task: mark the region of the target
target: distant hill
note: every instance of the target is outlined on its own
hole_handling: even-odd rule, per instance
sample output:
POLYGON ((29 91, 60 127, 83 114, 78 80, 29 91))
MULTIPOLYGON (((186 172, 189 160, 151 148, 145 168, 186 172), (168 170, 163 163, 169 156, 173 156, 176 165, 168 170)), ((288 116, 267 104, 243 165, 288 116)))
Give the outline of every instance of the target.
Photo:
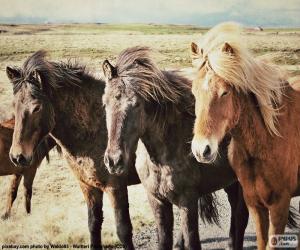
MULTIPOLYGON (((245 10, 241 11, 242 7, 238 6, 228 11, 205 14, 194 14, 184 15, 184 13, 179 13, 179 16, 175 17, 164 17, 149 21, 149 18, 145 19, 141 17, 134 17, 132 23, 147 23, 178 24, 192 24, 206 27, 210 27, 225 21, 235 21, 243 24, 247 26, 277 27, 300 27, 300 9, 290 10, 275 10, 267 11, 258 9, 250 11, 245 10)), ((81 18, 80 21, 68 18, 67 15, 63 19, 61 18, 36 17, 19 15, 11 17, 4 17, 0 15, 0 23, 21 24, 32 24, 55 23, 123 23, 121 19, 117 19, 117 17, 112 16, 110 20, 102 20, 100 15, 96 18, 81 18)), ((131 23, 127 19, 124 23, 131 23)))

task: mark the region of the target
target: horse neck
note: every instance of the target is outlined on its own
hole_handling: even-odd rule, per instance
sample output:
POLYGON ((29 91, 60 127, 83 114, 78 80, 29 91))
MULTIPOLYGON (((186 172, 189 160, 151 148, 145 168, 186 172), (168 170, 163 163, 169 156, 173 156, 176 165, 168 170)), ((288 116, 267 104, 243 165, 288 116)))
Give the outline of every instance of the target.
POLYGON ((254 154, 257 153, 257 147, 261 147, 261 145, 268 145, 272 137, 266 127, 260 110, 254 96, 250 95, 240 94, 239 96, 240 100, 239 100, 241 107, 240 115, 238 123, 236 127, 232 131, 232 137, 234 141, 238 142, 239 145, 243 145, 244 149, 250 154, 254 154))
POLYGON ((102 106, 102 96, 104 92, 104 84, 95 80, 90 80, 90 82, 79 87, 73 86, 74 87, 58 88, 52 92, 51 101, 53 105, 55 117, 55 126, 52 132, 52 136, 59 141, 62 146, 71 150, 76 150, 76 148, 91 146, 98 140, 104 144, 106 143, 106 131, 103 104, 102 106))
POLYGON ((168 164, 168 162, 181 160, 188 156, 190 152, 190 142, 192 138, 192 130, 194 118, 188 111, 178 107, 183 104, 168 104, 167 111, 163 112, 162 104, 157 102, 153 102, 148 104, 147 103, 149 112, 145 112, 145 132, 141 138, 147 149, 150 155, 157 163, 164 164, 168 164))

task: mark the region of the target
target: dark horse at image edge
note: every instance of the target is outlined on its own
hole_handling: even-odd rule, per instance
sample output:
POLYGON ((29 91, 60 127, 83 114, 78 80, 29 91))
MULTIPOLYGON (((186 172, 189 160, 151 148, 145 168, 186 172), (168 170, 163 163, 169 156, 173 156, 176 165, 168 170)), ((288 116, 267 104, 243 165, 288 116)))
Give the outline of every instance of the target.
POLYGON ((7 196, 7 203, 6 207, 5 212, 1 217, 2 219, 6 219, 10 218, 12 206, 17 196, 18 190, 22 178, 23 176, 23 180, 25 203, 25 207, 27 214, 31 213, 31 208, 32 188, 34 179, 38 168, 45 156, 49 162, 48 152, 56 145, 55 141, 51 137, 47 137, 38 147, 33 158, 31 165, 27 167, 22 167, 14 165, 10 160, 9 155, 9 151, 12 141, 15 120, 13 119, 0 123, 0 176, 12 175, 9 190, 7 196))

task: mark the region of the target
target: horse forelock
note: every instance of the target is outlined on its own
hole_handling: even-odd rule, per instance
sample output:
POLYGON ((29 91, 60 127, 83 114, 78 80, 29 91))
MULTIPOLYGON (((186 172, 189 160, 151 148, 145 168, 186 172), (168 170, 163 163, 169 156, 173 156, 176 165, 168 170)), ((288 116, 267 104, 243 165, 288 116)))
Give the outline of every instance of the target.
POLYGON ((47 54, 45 50, 41 50, 36 52, 26 60, 21 68, 16 68, 20 73, 20 77, 15 79, 13 83, 13 92, 17 93, 24 84, 30 84, 31 88, 32 94, 37 97, 41 97, 48 93, 43 93, 43 89, 41 89, 36 79, 33 77, 35 73, 38 73, 41 78, 42 84, 47 87, 47 91, 50 89, 54 90, 61 87, 66 87, 79 86, 82 82, 82 77, 90 74, 86 71, 86 67, 75 62, 71 62, 70 60, 66 62, 51 62, 46 59, 47 54))
POLYGON ((141 47, 137 46, 124 50, 117 59, 116 66, 118 76, 122 78, 126 85, 130 87, 143 98, 148 101, 153 100, 160 103, 161 102, 169 101, 177 104, 181 96, 185 94, 185 90, 190 88, 190 82, 186 79, 178 75, 174 72, 167 72, 159 69, 159 68, 150 56, 151 50, 147 47, 141 47), (170 81, 169 74, 172 74, 172 81, 170 81))
POLYGON ((168 121, 172 120, 172 122, 184 113, 190 115, 194 115, 193 98, 191 92, 191 81, 186 78, 177 71, 167 71, 159 69, 150 56, 151 49, 144 47, 134 47, 125 50, 120 54, 116 61, 117 79, 111 82, 111 88, 124 88, 132 90, 134 94, 142 98, 151 108, 152 113, 150 115, 153 119, 153 124, 161 131, 165 131, 168 121))

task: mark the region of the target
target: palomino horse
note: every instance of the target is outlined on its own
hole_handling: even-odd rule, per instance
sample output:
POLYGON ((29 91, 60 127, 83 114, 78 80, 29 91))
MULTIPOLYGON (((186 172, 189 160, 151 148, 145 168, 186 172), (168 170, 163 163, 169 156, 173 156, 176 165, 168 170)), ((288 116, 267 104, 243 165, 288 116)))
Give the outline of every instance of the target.
MULTIPOLYGON (((231 234, 234 249, 242 249, 244 233, 248 219, 248 211, 244 203, 242 192, 238 192, 239 185, 236 181, 236 177, 228 163, 225 150, 220 152, 218 163, 211 166, 200 164, 191 156, 189 143, 192 138, 192 126, 195 118, 193 114, 194 106, 194 99, 191 92, 191 82, 172 71, 161 71, 151 59, 149 55, 149 49, 144 47, 134 47, 125 50, 118 56, 115 68, 106 60, 103 65, 104 72, 107 80, 103 100, 106 110, 108 133, 108 143, 104 159, 107 166, 113 172, 121 173, 125 167, 131 165, 130 160, 136 151, 139 139, 143 142, 149 154, 148 164, 144 164, 141 156, 137 153, 137 168, 139 176, 147 192, 148 198, 153 211, 158 229, 159 249, 163 250, 172 249, 173 239, 173 217, 172 204, 179 206, 181 218, 181 231, 176 245, 176 249, 201 249, 198 227, 198 208, 197 201, 203 202, 202 196, 232 184, 227 190, 232 209, 231 234)), ((212 201, 208 201, 212 210, 207 213, 213 213, 212 201)), ((139 147, 138 151, 144 150, 139 147)))
POLYGON ((33 160, 30 166, 24 167, 16 166, 10 161, 9 156, 9 151, 12 141, 13 134, 14 128, 14 121, 15 120, 11 119, 0 124, 0 176, 13 175, 10 185, 7 201, 6 210, 4 214, 1 218, 4 219, 8 219, 10 216, 13 203, 17 196, 18 188, 23 175, 24 179, 23 185, 24 185, 25 204, 26 212, 29 213, 31 212, 31 207, 32 187, 35 176, 37 169, 45 157, 46 157, 48 161, 48 153, 56 144, 52 138, 48 137, 39 145, 37 149, 33 160))
POLYGON ((114 209, 118 236, 126 249, 134 249, 132 241, 132 226, 130 221, 127 188, 127 184, 135 184, 140 182, 134 167, 130 169, 130 174, 118 177, 109 174, 103 162, 103 157, 107 141, 105 115, 101 97, 104 92, 104 82, 96 79, 85 71, 83 66, 51 62, 45 59, 45 51, 38 51, 26 60, 21 69, 7 67, 7 74, 13 85, 14 97, 15 128, 10 152, 12 160, 22 159, 21 165, 26 165, 31 162, 37 145, 50 134, 61 148, 63 154, 79 181, 88 206, 88 222, 92 249, 101 249, 101 228, 103 220, 102 202, 104 190, 108 194, 114 209))
POLYGON ((255 220, 258 245, 258 249, 266 249, 268 241, 268 235, 283 234, 288 220, 290 200, 299 190, 300 138, 300 93, 290 87, 283 72, 279 67, 258 58, 253 57, 248 50, 244 47, 239 34, 237 34, 238 28, 233 24, 221 24, 208 32, 198 46, 192 43, 193 56, 198 58, 198 72, 193 84, 193 93, 196 99, 196 117, 192 147, 193 154, 199 162, 211 163, 216 159, 218 152, 218 145, 227 133, 232 136, 228 154, 230 162, 241 183, 247 205, 255 220))

